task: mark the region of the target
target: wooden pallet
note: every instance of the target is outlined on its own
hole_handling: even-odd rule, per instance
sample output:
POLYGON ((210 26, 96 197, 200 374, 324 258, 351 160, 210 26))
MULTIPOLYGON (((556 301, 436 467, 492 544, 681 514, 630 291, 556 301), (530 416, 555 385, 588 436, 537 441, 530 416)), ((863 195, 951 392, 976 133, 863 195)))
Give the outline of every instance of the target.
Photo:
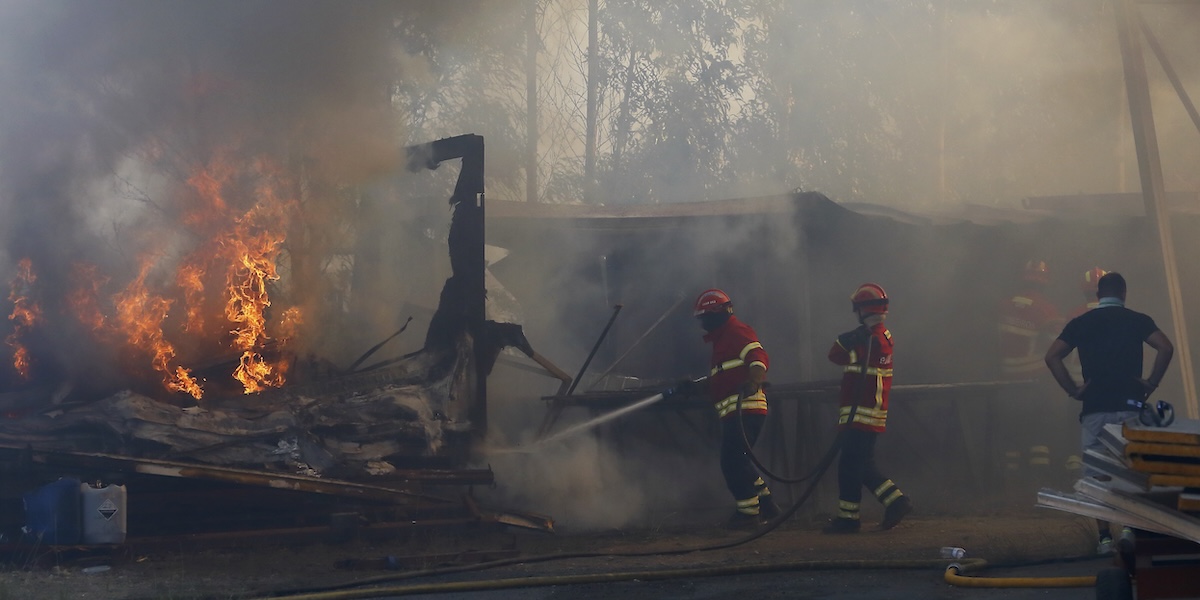
POLYGON ((1200 446, 1200 420, 1182 419, 1176 421, 1167 427, 1157 427, 1147 426, 1135 421, 1127 421, 1122 428, 1123 436, 1130 442, 1143 442, 1200 446))

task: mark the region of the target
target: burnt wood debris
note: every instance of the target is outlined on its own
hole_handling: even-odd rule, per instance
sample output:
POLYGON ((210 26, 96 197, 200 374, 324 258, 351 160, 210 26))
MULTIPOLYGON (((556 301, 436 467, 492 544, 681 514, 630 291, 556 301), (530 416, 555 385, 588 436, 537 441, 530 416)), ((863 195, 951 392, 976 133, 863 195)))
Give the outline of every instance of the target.
POLYGON ((393 536, 421 528, 487 523, 550 530, 553 524, 543 516, 489 513, 470 498, 470 486, 493 484, 492 470, 467 468, 472 443, 482 437, 487 424, 486 378, 503 346, 515 346, 530 357, 536 356, 518 324, 489 322, 485 317, 484 257, 483 137, 464 135, 406 148, 410 170, 434 169, 447 160, 462 159, 451 202, 453 213, 448 239, 451 268, 421 351, 344 371, 310 368, 293 358, 294 381, 256 394, 206 398, 202 406, 184 406, 127 389, 101 397, 81 397, 68 381, 0 394, 0 531, 5 532, 0 545, 11 550, 32 541, 18 537, 25 515, 21 496, 60 477, 125 485, 128 490, 128 543, 144 547, 169 546, 182 534, 194 544, 242 544, 261 536, 272 541, 393 536))

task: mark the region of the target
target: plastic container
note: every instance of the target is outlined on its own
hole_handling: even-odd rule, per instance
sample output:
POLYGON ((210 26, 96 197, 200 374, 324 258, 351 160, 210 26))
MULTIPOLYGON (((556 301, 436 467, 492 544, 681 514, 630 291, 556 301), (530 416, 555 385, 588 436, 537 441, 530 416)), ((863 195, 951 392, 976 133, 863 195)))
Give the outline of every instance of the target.
POLYGON ((80 543, 82 535, 80 481, 75 478, 62 478, 22 496, 26 515, 26 524, 24 531, 31 541, 54 545, 71 545, 80 543))
POLYGON ((127 492, 124 485, 103 485, 97 482, 93 484, 80 484, 82 514, 82 538, 84 544, 119 544, 124 543, 127 531, 127 492))
POLYGON ((958 547, 942 547, 940 550, 940 554, 941 558, 950 559, 961 559, 965 557, 966 553, 965 549, 958 547))

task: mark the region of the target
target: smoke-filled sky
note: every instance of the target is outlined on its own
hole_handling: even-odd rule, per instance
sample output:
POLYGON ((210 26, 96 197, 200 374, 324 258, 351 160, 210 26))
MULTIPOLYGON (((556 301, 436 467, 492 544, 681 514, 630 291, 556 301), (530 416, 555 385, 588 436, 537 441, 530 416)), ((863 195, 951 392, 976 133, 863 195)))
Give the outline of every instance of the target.
MULTIPOLYGON (((229 169, 221 201, 234 214, 250 209, 267 180, 297 205, 285 225, 293 270, 288 304, 309 308, 329 300, 326 260, 341 253, 359 201, 356 193, 395 174, 402 146, 465 133, 481 133, 488 141, 488 187, 494 198, 525 198, 525 2, 420 2, 281 0, 0 0, 0 273, 11 274, 20 258, 31 258, 49 312, 66 296, 76 262, 94 263, 117 290, 136 276, 143 257, 153 256, 147 286, 173 296, 172 270, 219 232, 219 223, 193 218, 203 195, 197 174, 229 169)), ((602 2, 602 67, 596 187, 583 180, 586 1, 538 1, 538 200, 545 202, 659 203, 739 197, 804 189, 834 198, 928 211, 965 202, 1014 207, 1024 196, 1137 190, 1138 182, 1112 9, 1107 3, 1024 0, 953 2, 624 1, 602 2)), ((1168 190, 1196 190, 1200 137, 1148 49, 1146 55, 1168 190)), ((1200 6, 1164 4, 1139 8, 1190 93, 1200 93, 1200 55, 1195 45, 1200 6)), ((47 334, 62 363, 80 360, 72 329, 47 334)), ((444 246, 412 244, 416 254, 392 264, 435 263, 444 257, 444 246)), ((632 307, 654 316, 666 307, 632 307)), ((443 272, 424 277, 435 290, 443 272)))
MULTIPOLYGON (((500 197, 523 198, 524 139, 523 3, 456 3, 200 2, 132 0, 105 2, 3 0, 0 141, 0 189, 10 262, 34 251, 60 262, 97 247, 98 239, 148 205, 171 212, 164 186, 178 185, 187 168, 218 146, 285 157, 331 184, 357 184, 394 170, 397 146, 472 131, 489 139, 489 189, 500 197)), ((1023 196, 1134 190, 1138 181, 1126 117, 1112 8, 1092 2, 1043 3, 1013 0, 970 3, 715 3, 692 1, 648 12, 640 2, 601 2, 602 44, 633 65, 647 57, 724 56, 742 72, 762 69, 719 98, 733 119, 760 102, 777 118, 768 132, 743 122, 720 155, 729 161, 716 184, 693 161, 712 152, 703 130, 685 140, 694 150, 680 154, 674 127, 697 125, 686 115, 710 110, 704 102, 686 106, 677 85, 638 90, 635 86, 695 77, 685 66, 637 80, 621 69, 621 57, 604 57, 598 142, 600 171, 628 185, 611 184, 615 202, 663 202, 745 196, 803 188, 843 200, 925 209, 960 201, 1012 207, 1023 196), (746 20, 725 36, 687 43, 683 20, 716 21, 713 7, 746 20), (622 35, 660 32, 660 43, 637 46, 622 35), (678 123, 653 117, 681 112, 678 123)), ((582 79, 586 2, 539 2, 539 198, 550 203, 581 200, 582 79)), ((1200 137, 1147 49, 1168 189, 1193 190, 1200 137)), ((1139 9, 1190 90, 1200 68, 1188 33, 1200 13, 1195 6, 1150 6, 1139 9)))

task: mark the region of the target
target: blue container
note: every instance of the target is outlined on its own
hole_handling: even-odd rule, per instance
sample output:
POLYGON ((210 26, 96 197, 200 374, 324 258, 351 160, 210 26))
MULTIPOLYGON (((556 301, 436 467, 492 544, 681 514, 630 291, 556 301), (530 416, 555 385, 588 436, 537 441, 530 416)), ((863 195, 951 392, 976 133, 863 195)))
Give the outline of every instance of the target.
POLYGON ((26 517, 26 527, 25 532, 30 541, 54 545, 71 545, 80 543, 82 537, 80 480, 73 478, 61 478, 34 491, 23 495, 26 517))

